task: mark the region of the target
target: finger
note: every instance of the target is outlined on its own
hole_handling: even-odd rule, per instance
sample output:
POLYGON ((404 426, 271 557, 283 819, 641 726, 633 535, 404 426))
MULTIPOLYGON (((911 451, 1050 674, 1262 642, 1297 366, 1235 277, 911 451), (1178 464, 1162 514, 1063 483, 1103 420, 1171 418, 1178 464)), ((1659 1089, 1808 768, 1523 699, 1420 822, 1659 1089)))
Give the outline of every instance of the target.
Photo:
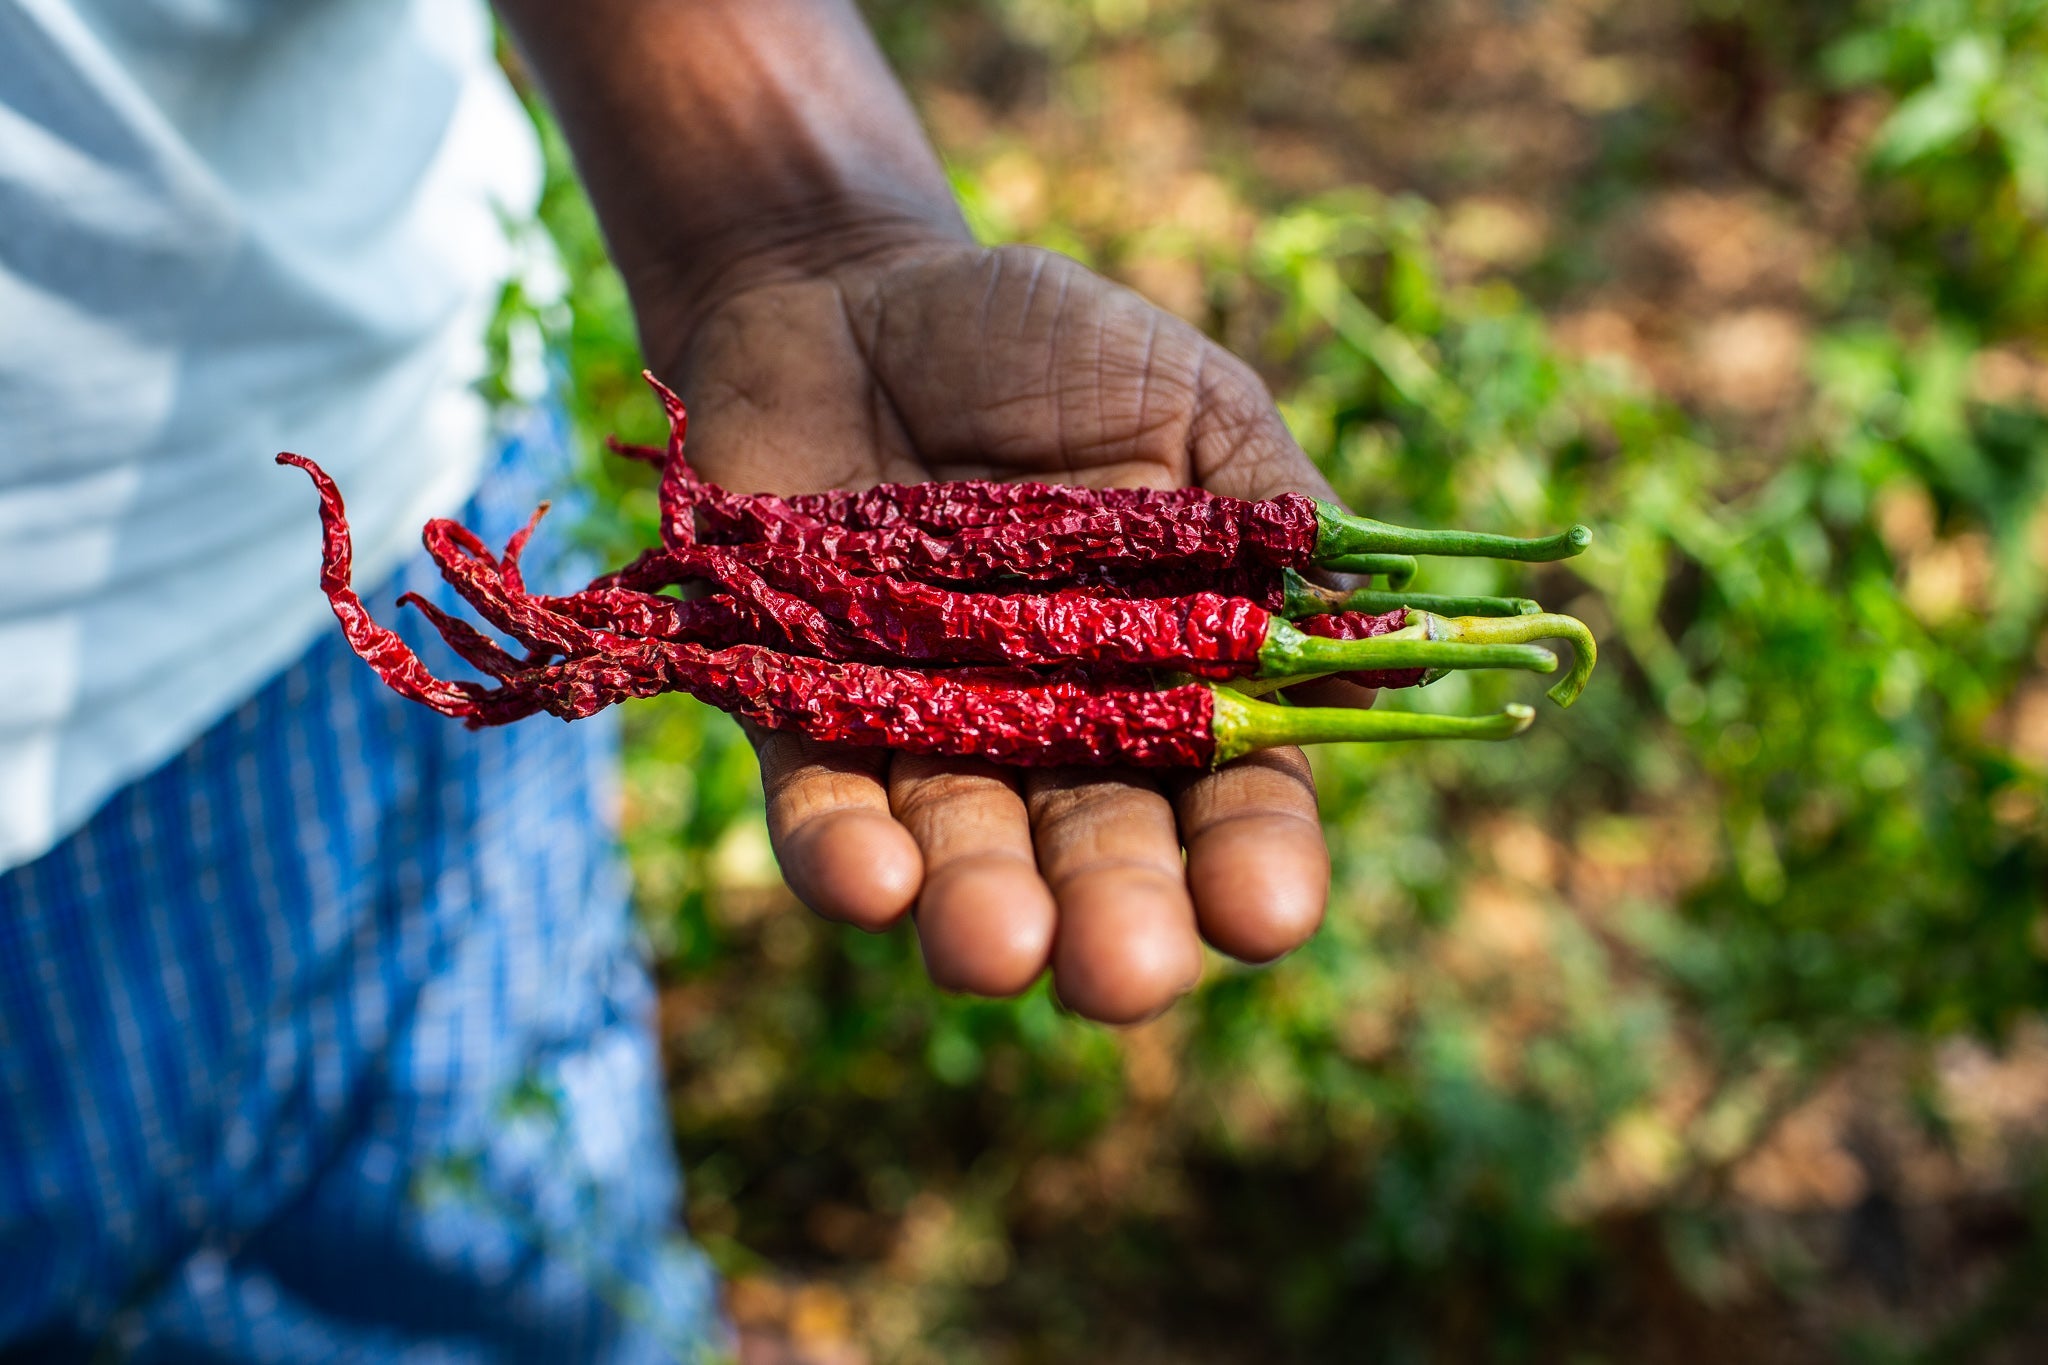
POLYGON ((753 735, 760 760, 771 842, 790 890, 819 915, 873 932, 888 928, 908 911, 923 879, 923 863, 916 843, 891 814, 882 779, 889 756, 885 751, 822 745, 792 734, 763 733, 753 735))
POLYGON ((1012 996, 1024 990, 1045 971, 1050 958, 1057 920, 1054 900, 1034 861, 1030 823, 1014 772, 991 765, 904 755, 892 765, 888 790, 892 811, 922 851, 925 875, 914 914, 928 974, 941 989, 986 996, 1012 996))
POLYGON ((1336 501, 1334 491, 1288 430, 1264 382, 1245 361, 1212 344, 1205 355, 1195 394, 1195 413, 1188 430, 1188 457, 1192 481, 1215 492, 1257 500, 1288 492, 1302 492, 1327 501, 1336 501))
POLYGON ((1197 983, 1202 965, 1200 940, 1183 872, 1179 839, 1171 807, 1157 786, 1131 775, 1033 771, 1025 777, 1025 793, 1041 872, 1057 903, 1059 922, 1051 960, 1059 998, 1078 1013, 1104 1023, 1134 1023, 1158 1014, 1197 983))
POLYGON ((1219 951, 1248 962, 1267 962, 1306 943, 1322 922, 1329 886, 1330 864, 1307 758, 1298 748, 1262 751, 1180 784, 1174 794, 1186 856, 1186 877, 1202 936, 1219 951))

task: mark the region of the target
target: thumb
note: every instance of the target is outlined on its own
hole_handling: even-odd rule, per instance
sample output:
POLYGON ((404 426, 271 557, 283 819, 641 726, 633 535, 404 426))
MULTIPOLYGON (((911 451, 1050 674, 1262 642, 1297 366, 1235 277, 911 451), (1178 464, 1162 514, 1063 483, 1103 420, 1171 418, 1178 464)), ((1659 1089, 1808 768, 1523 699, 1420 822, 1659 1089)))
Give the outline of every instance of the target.
POLYGON ((1295 491, 1335 503, 1335 491, 1290 434, 1264 381, 1246 362, 1213 343, 1208 343, 1196 389, 1196 411, 1188 432, 1190 471, 1194 482, 1213 492, 1257 500, 1295 491))

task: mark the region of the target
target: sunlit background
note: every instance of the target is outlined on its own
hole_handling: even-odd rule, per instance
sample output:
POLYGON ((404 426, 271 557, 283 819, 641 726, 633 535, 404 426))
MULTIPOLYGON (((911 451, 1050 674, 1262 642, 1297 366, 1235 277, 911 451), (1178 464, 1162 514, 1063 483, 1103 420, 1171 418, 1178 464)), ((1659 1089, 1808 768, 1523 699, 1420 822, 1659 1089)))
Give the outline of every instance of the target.
MULTIPOLYGON (((1355 507, 1392 520, 1530 532, 1584 519, 1600 541, 1568 566, 1429 563, 1422 588, 1528 594, 1588 619, 1603 640, 1602 670, 1583 702, 1512 745, 1335 749, 1317 762, 1337 876, 1328 928, 1308 950, 1266 972, 1215 961, 1201 991, 1155 1025, 1115 1033, 1065 1017, 1042 989, 1012 1004, 946 1000, 924 980, 909 931, 875 939, 813 922, 782 891, 763 829, 754 759, 726 719, 686 701, 632 709, 627 818, 640 902, 663 982, 661 1020, 693 1229, 729 1277, 754 1362, 1863 1361, 2038 1361, 2048 1349, 2048 1027, 2048 643, 2048 3, 2025 0, 881 0, 870 7, 983 235, 1065 250, 1220 336, 1266 373, 1298 437, 1355 507)), ((654 539, 651 494, 597 454, 603 433, 654 434, 624 299, 551 129, 552 187, 543 216, 569 277, 567 305, 514 291, 499 333, 513 386, 550 349, 564 357, 601 516, 585 531, 616 555, 654 539)), ((1531 689, 1509 676, 1457 675, 1406 704, 1472 711, 1531 689)))

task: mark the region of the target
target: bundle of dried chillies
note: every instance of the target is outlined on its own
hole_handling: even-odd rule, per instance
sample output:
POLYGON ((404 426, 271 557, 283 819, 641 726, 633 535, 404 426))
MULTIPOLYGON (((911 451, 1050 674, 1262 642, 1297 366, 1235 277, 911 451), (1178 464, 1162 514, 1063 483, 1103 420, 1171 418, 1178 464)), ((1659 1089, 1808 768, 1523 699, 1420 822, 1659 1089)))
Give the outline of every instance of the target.
POLYGON ((1583 690, 1596 656, 1586 627, 1520 598, 1442 597, 1405 592, 1417 554, 1479 555, 1528 561, 1568 557, 1590 542, 1585 527, 1537 540, 1391 527, 1294 494, 1258 503, 1193 490, 1108 489, 965 481, 791 497, 734 494, 697 478, 682 452, 686 420, 680 400, 655 383, 672 425, 667 450, 614 445, 623 454, 660 464, 663 545, 573 595, 529 593, 518 560, 540 514, 498 556, 455 522, 430 521, 423 539, 447 579, 487 623, 525 647, 518 655, 470 625, 410 596, 459 654, 495 684, 437 679, 397 636, 374 621, 350 586, 351 545, 339 490, 310 459, 282 454, 316 481, 324 530, 322 585, 354 649, 398 692, 473 725, 503 724, 542 712, 573 720, 627 698, 682 690, 764 728, 796 730, 817 739, 1030 764, 1210 765, 1260 748, 1321 741, 1512 736, 1531 722, 1525 705, 1477 718, 1278 705, 1254 697, 1331 674, 1377 687, 1417 686, 1456 668, 1556 669, 1557 659, 1536 640, 1568 639, 1575 665, 1549 695, 1566 706, 1583 690), (1301 572, 1318 566, 1386 576, 1387 590, 1342 591, 1313 584, 1301 572))

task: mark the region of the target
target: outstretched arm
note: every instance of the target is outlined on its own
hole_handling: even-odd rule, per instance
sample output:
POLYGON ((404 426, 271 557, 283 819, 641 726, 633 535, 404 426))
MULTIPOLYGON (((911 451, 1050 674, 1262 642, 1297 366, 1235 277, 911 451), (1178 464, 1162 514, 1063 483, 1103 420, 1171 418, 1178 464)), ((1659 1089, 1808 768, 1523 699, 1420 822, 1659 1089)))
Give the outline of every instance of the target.
MULTIPOLYGON (((648 359, 690 404, 692 457, 708 478, 738 489, 792 492, 941 477, 1047 478, 1100 486, 1198 484, 1246 497, 1328 489, 1287 433, 1257 376, 1186 324, 1056 254, 974 245, 914 114, 849 0, 499 0, 499 7, 560 117, 632 298, 648 359)), ((1166 784, 1138 774, 1032 773, 818 746, 776 734, 759 741, 771 834, 790 886, 820 914, 874 929, 914 911, 927 966, 940 986, 985 994, 1015 993, 1050 967, 1062 1000, 1089 1017, 1123 1023, 1156 1014, 1196 981, 1202 940, 1243 960, 1264 961, 1299 946, 1320 922, 1329 870, 1307 764, 1298 751, 1277 751, 1166 784)))

